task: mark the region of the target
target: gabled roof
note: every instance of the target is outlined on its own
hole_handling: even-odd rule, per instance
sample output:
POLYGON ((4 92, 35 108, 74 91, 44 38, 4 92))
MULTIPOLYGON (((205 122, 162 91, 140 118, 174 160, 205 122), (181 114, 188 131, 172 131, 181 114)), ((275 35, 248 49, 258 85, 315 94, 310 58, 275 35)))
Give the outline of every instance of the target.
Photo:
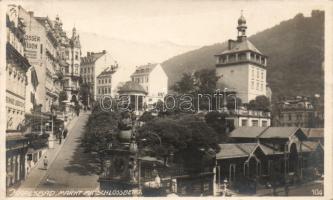
MULTIPOLYGON (((314 151, 316 150, 318 146, 322 147, 319 142, 308 141, 304 141, 302 144, 302 152, 309 152, 314 151)), ((299 151, 297 152, 300 152, 300 148, 296 149, 299 151)))
POLYGON ((259 136, 267 127, 240 127, 235 129, 230 133, 230 137, 243 138, 255 138, 259 136))
POLYGON ((149 63, 145 65, 138 66, 135 71, 131 76, 138 75, 148 74, 158 65, 160 64, 157 63, 149 63))
POLYGON ((302 137, 307 137, 304 133, 300 128, 296 127, 239 127, 234 130, 230 133, 230 137, 233 138, 266 138, 264 139, 271 138, 284 138, 286 139, 295 134, 302 134, 297 136, 302 137))
POLYGON ((300 129, 296 127, 269 127, 264 133, 260 135, 260 138, 288 138, 294 134, 300 129))
POLYGON ((307 135, 308 138, 324 138, 324 128, 301 128, 303 132, 307 135))
POLYGON ((228 143, 224 144, 219 144, 220 150, 216 155, 216 159, 225 159, 232 158, 245 157, 249 157, 255 150, 259 145, 258 143, 228 143))
POLYGON ((143 87, 138 83, 132 82, 133 81, 129 81, 127 82, 119 89, 118 93, 122 94, 124 93, 133 92, 137 92, 145 94, 147 94, 147 93, 143 87))
POLYGON ((229 50, 230 49, 228 49, 224 51, 220 54, 218 55, 227 54, 235 53, 237 52, 250 51, 263 55, 263 53, 262 53, 247 39, 245 40, 240 42, 238 41, 234 41, 235 43, 234 47, 229 50))
POLYGON ((93 52, 88 56, 82 57, 81 60, 81 64, 89 63, 93 63, 95 62, 101 57, 106 54, 105 52, 101 52, 93 53, 93 52))
POLYGON ((115 69, 111 67, 108 67, 100 73, 97 77, 98 78, 105 75, 110 75, 115 73, 117 71, 115 69))
POLYGON ((260 144, 260 148, 261 148, 265 155, 274 155, 283 154, 284 152, 277 149, 274 149, 274 148, 264 144, 260 144))

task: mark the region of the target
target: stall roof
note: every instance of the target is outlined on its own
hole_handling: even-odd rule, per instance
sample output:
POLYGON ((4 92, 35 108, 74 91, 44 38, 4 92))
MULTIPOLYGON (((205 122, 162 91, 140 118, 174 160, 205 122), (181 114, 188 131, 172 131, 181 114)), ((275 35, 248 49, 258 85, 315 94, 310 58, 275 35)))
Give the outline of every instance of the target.
POLYGON ((308 138, 324 138, 324 128, 301 128, 303 132, 307 135, 308 138))
POLYGON ((242 157, 247 157, 260 145, 257 143, 228 143, 224 144, 219 144, 220 150, 216 155, 216 159, 224 159, 242 157))
POLYGON ((230 137, 233 138, 283 138, 288 138, 293 135, 297 133, 301 135, 303 136, 301 137, 306 137, 306 136, 303 131, 299 128, 295 127, 239 127, 234 130, 230 133, 230 137))

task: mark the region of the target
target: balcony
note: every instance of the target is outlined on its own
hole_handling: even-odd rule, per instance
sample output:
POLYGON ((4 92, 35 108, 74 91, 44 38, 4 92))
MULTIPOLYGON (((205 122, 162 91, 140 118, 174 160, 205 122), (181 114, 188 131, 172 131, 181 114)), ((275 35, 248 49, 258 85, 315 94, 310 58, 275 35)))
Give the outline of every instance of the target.
POLYGON ((269 112, 260 111, 256 110, 250 110, 238 109, 236 110, 230 110, 228 111, 230 115, 235 115, 246 116, 261 117, 265 118, 269 118, 271 117, 271 113, 269 112))
POLYGON ((75 86, 66 86, 64 87, 65 91, 78 91, 79 89, 79 87, 75 86))

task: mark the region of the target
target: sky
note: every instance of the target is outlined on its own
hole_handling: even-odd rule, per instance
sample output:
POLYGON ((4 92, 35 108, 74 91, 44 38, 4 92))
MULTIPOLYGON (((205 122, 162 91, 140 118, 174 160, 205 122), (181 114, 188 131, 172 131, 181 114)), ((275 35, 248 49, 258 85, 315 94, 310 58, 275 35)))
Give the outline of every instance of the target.
POLYGON ((235 39, 237 21, 242 10, 247 22, 248 28, 247 35, 251 35, 276 25, 285 20, 292 18, 299 12, 309 17, 312 9, 323 9, 320 4, 313 1, 239 1, 197 0, 114 0, 99 0, 94 1, 84 0, 37 0, 27 1, 14 1, 25 9, 34 11, 35 16, 47 16, 53 19, 58 15, 62 21, 65 30, 70 31, 74 25, 81 36, 81 42, 83 55, 88 51, 96 51, 105 49, 113 54, 120 64, 129 69, 136 65, 140 65, 149 62, 161 62, 175 55, 207 45, 224 42, 229 39, 235 39), (109 41, 104 44, 100 42, 93 42, 101 39, 109 41))

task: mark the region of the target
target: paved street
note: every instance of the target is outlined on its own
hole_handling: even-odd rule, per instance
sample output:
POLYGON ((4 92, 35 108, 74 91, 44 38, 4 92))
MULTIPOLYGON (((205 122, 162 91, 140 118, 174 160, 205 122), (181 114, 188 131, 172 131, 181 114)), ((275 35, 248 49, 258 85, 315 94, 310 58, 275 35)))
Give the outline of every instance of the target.
POLYGON ((94 173, 96 173, 96 169, 95 165, 96 161, 92 155, 88 153, 84 153, 82 147, 80 146, 85 124, 86 124, 89 115, 86 113, 81 113, 79 118, 69 133, 68 137, 64 145, 58 154, 56 158, 49 168, 46 176, 42 180, 38 186, 36 190, 95 190, 98 186, 98 176, 94 173))
POLYGON ((41 161, 24 182, 14 196, 20 196, 28 191, 32 192, 45 191, 57 191, 55 192, 64 191, 89 190, 93 190, 97 189, 99 185, 97 181, 98 177, 96 174, 96 159, 89 153, 84 153, 83 149, 81 146, 81 139, 83 135, 84 127, 90 114, 82 112, 78 118, 74 119, 69 128, 69 133, 65 141, 60 146, 57 141, 55 145, 55 149, 49 149, 47 154, 49 159, 49 165, 48 170, 43 170, 41 161))
MULTIPOLYGON (((288 196, 322 196, 324 193, 323 188, 323 181, 321 180, 316 180, 300 185, 290 186, 288 196)), ((263 190, 257 191, 257 196, 270 196, 272 195, 272 191, 269 189, 265 189, 267 190, 263 190)), ((279 187, 276 191, 277 196, 285 196, 285 191, 283 187, 279 187)))

